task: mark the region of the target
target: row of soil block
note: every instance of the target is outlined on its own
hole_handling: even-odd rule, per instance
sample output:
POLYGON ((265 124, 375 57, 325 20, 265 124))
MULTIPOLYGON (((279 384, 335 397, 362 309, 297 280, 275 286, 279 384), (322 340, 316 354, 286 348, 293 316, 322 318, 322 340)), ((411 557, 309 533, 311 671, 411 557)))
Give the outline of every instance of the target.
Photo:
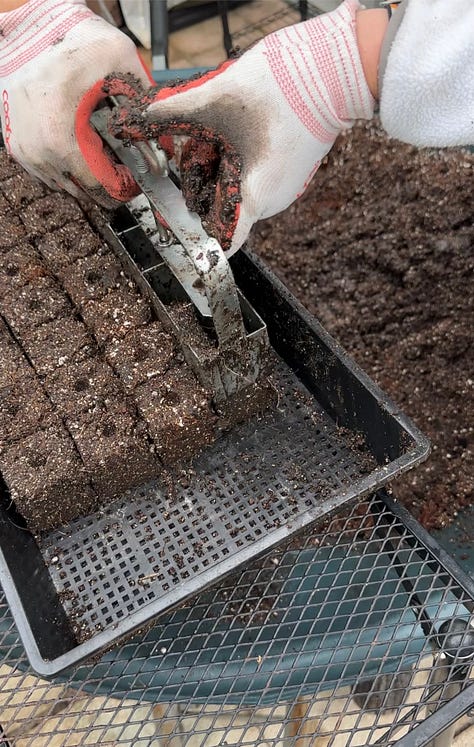
POLYGON ((174 340, 152 316, 149 304, 122 270, 120 263, 89 224, 79 205, 67 195, 52 193, 31 179, 1 152, 0 163, 0 312, 4 320, 0 327, 0 352, 2 360, 0 376, 0 468, 17 508, 32 529, 44 530, 96 509, 100 503, 158 475, 164 464, 192 455, 213 438, 216 419, 207 393, 202 389, 176 349, 174 340))

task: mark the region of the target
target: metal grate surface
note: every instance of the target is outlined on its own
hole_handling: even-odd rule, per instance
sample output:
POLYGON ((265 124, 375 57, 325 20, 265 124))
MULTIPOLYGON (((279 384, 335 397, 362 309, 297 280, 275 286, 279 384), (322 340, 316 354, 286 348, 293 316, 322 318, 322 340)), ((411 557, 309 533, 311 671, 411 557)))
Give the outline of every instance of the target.
POLYGON ((246 559, 246 553, 254 554, 269 547, 290 532, 294 521, 306 523, 308 510, 327 512, 329 500, 355 484, 374 469, 374 462, 349 434, 336 425, 284 364, 280 363, 275 370, 275 385, 280 393, 278 406, 255 421, 240 426, 204 452, 191 468, 170 476, 174 487, 172 493, 156 483, 129 493, 100 512, 77 520, 64 529, 49 533, 43 540, 42 553, 67 614, 74 622, 75 632, 86 638, 93 632, 111 627, 151 601, 161 599, 166 607, 192 591, 191 581, 202 586, 201 574, 208 572, 212 581, 225 570, 226 559, 234 566, 246 559))
MULTIPOLYGON (((261 6, 261 13, 257 21, 237 30, 232 29, 232 41, 234 48, 240 51, 244 51, 268 34, 272 32, 315 16, 322 12, 321 8, 326 6, 320 3, 310 1, 301 3, 297 0, 287 0, 286 7, 282 7, 282 3, 269 2, 269 0, 254 0, 253 7, 261 6)), ((335 1, 333 5, 326 3, 329 10, 338 5, 335 1)))
POLYGON ((474 681, 468 677, 472 652, 472 584, 440 554, 435 544, 406 513, 389 500, 376 497, 344 511, 276 553, 269 553, 252 566, 159 620, 153 628, 89 665, 83 665, 51 683, 32 676, 4 600, 0 598, 0 711, 6 741, 12 746, 129 745, 135 747, 210 747, 214 745, 244 745, 264 747, 355 747, 362 745, 422 745, 453 718, 474 705, 474 681), (450 648, 439 633, 455 619, 465 630, 447 656, 439 653, 440 647, 450 648))

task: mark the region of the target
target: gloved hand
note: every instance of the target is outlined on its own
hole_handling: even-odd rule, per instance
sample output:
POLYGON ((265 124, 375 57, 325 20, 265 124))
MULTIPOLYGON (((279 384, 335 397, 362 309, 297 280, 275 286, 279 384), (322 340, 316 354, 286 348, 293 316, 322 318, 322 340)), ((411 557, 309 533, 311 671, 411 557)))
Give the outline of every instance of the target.
POLYGON ((356 118, 372 118, 374 101, 366 83, 358 51, 355 32, 355 15, 360 6, 357 0, 347 0, 334 11, 269 35, 238 59, 226 63, 219 69, 182 85, 151 91, 143 100, 140 109, 129 113, 122 111, 115 124, 115 134, 135 139, 170 135, 168 154, 174 156, 181 170, 182 186, 189 207, 200 214, 206 228, 231 254, 243 244, 254 222, 282 211, 301 195, 340 131, 351 126, 356 118), (192 137, 177 144, 176 136, 192 137))
POLYGON ((90 11, 85 5, 85 0, 29 0, 16 10, 0 14, 0 82, 2 94, 1 118, 4 140, 8 151, 28 171, 53 187, 62 187, 77 196, 85 193, 108 208, 116 205, 115 200, 127 200, 137 193, 137 186, 127 168, 112 163, 104 152, 101 139, 90 127, 89 118, 99 101, 109 94, 134 95, 137 87, 149 87, 150 81, 131 39, 90 11), (121 82, 114 79, 117 73, 122 75, 121 82))

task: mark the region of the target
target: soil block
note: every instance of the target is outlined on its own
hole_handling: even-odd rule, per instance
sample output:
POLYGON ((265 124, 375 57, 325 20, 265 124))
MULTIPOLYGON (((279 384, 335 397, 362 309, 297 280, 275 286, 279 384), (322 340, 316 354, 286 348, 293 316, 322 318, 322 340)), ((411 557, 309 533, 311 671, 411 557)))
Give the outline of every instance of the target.
POLYGON ((174 321, 178 326, 180 330, 180 338, 192 348, 198 356, 204 359, 208 356, 210 351, 215 344, 200 324, 197 318, 193 304, 184 302, 174 302, 168 305, 168 309, 174 321))
POLYGON ((171 367, 164 375, 156 377, 136 388, 135 394, 138 410, 146 422, 150 434, 155 442, 157 452, 165 464, 192 457, 205 446, 215 440, 216 417, 210 406, 210 394, 199 383, 192 372, 184 364, 171 367))
POLYGON ((29 205, 22 211, 21 218, 23 223, 30 235, 35 236, 41 236, 55 231, 68 223, 83 219, 83 211, 75 200, 70 196, 63 193, 51 193, 29 205))
POLYGON ((24 345, 37 373, 41 375, 52 374, 56 369, 69 363, 82 361, 96 354, 96 346, 85 325, 75 317, 69 316, 49 323, 30 331, 29 335, 24 340, 24 345))
POLYGON ((122 339, 115 339, 109 342, 105 349, 106 358, 117 373, 127 389, 133 389, 140 384, 145 382, 151 378, 164 374, 172 363, 175 353, 175 339, 164 330, 160 322, 154 322, 145 327, 132 330, 122 339))
POLYGON ((56 421, 54 410, 32 368, 20 347, 11 336, 4 324, 0 320, 0 359, 3 363, 0 367, 0 453, 4 452, 16 442, 50 425, 56 421))
POLYGON ((75 304, 81 308, 87 301, 101 299, 111 291, 119 289, 127 285, 121 266, 116 257, 111 252, 98 256, 90 256, 80 259, 64 268, 58 271, 58 275, 62 284, 75 304))
MULTIPOLYGON (((0 215, 8 215, 11 210, 11 207, 8 201, 0 191, 0 215)), ((1 183, 0 186, 1 188, 1 183)))
POLYGON ((99 343, 105 343, 111 339, 123 337, 131 330, 146 324, 151 319, 151 313, 148 301, 137 292, 130 289, 111 290, 103 299, 89 301, 82 307, 81 311, 84 321, 93 332, 99 343))
POLYGON ((60 423, 45 430, 37 432, 14 445, 0 456, 0 464, 3 475, 9 487, 11 496, 19 513, 25 518, 29 528, 39 531, 65 524, 77 516, 89 514, 97 508, 97 499, 90 486, 87 474, 83 468, 71 438, 60 423))
POLYGON ((18 343, 13 338, 3 320, 0 317, 0 387, 10 386, 16 382, 22 379, 29 374, 33 376, 34 372, 18 343))
POLYGON ((49 397, 62 417, 73 418, 83 412, 98 412, 111 406, 114 401, 124 397, 124 393, 122 385, 110 366, 99 358, 95 357, 89 359, 76 361, 74 359, 47 376, 44 381, 44 385, 49 397))
POLYGON ((7 343, 0 343, 0 354, 7 353, 2 359, 0 379, 0 450, 4 450, 8 444, 32 433, 37 430, 50 424, 53 419, 53 408, 28 362, 22 355, 20 349, 16 350, 14 346, 7 343))
POLYGON ((48 275, 48 271, 42 261, 40 256, 33 246, 27 243, 22 243, 4 254, 0 254, 0 294, 8 293, 11 289, 21 287, 35 280, 40 277, 44 277, 48 275))
POLYGON ((120 403, 115 407, 110 408, 107 412, 95 413, 89 416, 84 415, 77 419, 67 420, 67 427, 72 436, 85 467, 92 476, 92 483, 100 498, 109 500, 128 489, 155 478, 161 470, 160 464, 144 431, 137 423, 126 404, 120 407, 120 403))
POLYGON ((80 220, 63 226, 53 233, 42 237, 37 242, 38 249, 51 271, 55 274, 62 268, 81 258, 91 255, 97 256, 104 252, 108 253, 109 249, 84 220, 80 220))
POLYGON ((31 202, 46 195, 46 186, 40 182, 35 180, 25 173, 18 173, 6 180, 1 185, 1 190, 14 210, 19 211, 31 202))
POLYGON ((229 398, 226 402, 219 404, 217 411, 220 429, 226 430, 239 423, 245 422, 256 416, 262 414, 271 407, 275 407, 278 404, 279 394, 278 390, 270 379, 267 381, 261 381, 248 387, 248 389, 244 390, 229 398))
POLYGON ((66 296, 59 285, 50 277, 39 277, 24 287, 17 289, 13 288, 0 297, 0 308, 5 318, 15 333, 21 340, 25 340, 39 326, 68 315, 72 312, 72 308, 66 296))
POLYGON ((26 239, 26 231, 19 218, 11 214, 9 204, 6 209, 0 211, 0 252, 13 247, 26 239))

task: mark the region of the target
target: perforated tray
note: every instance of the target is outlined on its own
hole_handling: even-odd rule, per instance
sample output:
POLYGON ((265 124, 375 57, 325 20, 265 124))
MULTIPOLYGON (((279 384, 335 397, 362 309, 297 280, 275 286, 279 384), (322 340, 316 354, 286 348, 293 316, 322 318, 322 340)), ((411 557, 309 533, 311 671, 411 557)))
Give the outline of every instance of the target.
POLYGON ((306 312, 298 305, 278 280, 249 253, 239 252, 232 265, 240 289, 267 323, 270 339, 278 359, 273 381, 280 393, 277 407, 262 417, 234 429, 205 451, 190 469, 180 469, 171 477, 175 485, 174 495, 155 482, 127 494, 97 514, 79 520, 42 538, 41 545, 19 525, 4 488, 0 510, 0 577, 30 662, 38 673, 48 676, 99 652, 242 565, 345 503, 372 492, 396 475, 426 457, 429 443, 306 312))

